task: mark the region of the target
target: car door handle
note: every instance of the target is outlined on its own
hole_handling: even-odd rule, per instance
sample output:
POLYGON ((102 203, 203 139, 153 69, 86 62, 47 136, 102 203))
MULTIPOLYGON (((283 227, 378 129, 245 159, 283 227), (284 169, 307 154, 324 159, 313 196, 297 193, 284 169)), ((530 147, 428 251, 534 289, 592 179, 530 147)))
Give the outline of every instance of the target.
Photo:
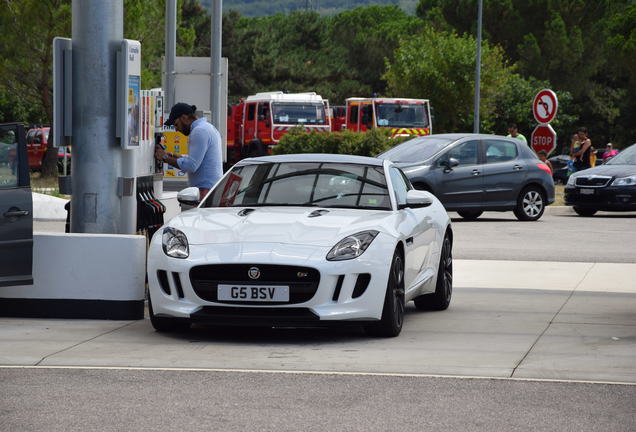
POLYGON ((3 216, 7 218, 17 217, 26 216, 29 214, 29 211, 25 210, 12 210, 4 213, 3 216))
POLYGON ((523 166, 519 165, 517 165, 517 164, 513 166, 513 170, 518 171, 522 170, 523 168, 523 166))
POLYGON ((473 169, 472 172, 473 175, 476 176, 480 174, 480 171, 477 169, 473 169))

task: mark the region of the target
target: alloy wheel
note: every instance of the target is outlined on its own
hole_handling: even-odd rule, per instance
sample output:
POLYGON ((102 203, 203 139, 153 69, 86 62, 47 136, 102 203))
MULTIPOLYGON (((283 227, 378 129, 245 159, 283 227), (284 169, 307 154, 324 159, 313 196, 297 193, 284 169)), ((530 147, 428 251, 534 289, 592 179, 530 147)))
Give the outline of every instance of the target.
POLYGON ((393 291, 394 299, 393 303, 394 309, 394 315, 398 326, 402 325, 405 307, 404 302, 404 287, 403 280, 404 272, 401 255, 400 257, 397 253, 393 261, 392 271, 392 275, 394 283, 393 291))
POLYGON ((527 216, 532 218, 536 217, 540 214, 543 209, 543 200, 541 195, 538 191, 534 190, 530 190, 524 195, 522 207, 524 212, 527 216))
POLYGON ((444 295, 447 301, 449 300, 452 294, 453 273, 453 269, 452 250, 450 244, 450 240, 446 237, 443 245, 442 256, 443 263, 442 266, 443 275, 444 291, 444 295))

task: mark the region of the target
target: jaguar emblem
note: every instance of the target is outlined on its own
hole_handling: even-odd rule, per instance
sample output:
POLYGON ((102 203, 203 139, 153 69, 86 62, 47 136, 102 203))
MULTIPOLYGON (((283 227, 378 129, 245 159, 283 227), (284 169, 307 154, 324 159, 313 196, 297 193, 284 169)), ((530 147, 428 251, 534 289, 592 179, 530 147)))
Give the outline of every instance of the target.
POLYGON ((248 275, 250 279, 256 279, 260 278, 261 274, 260 269, 257 267, 250 267, 248 271, 248 275))

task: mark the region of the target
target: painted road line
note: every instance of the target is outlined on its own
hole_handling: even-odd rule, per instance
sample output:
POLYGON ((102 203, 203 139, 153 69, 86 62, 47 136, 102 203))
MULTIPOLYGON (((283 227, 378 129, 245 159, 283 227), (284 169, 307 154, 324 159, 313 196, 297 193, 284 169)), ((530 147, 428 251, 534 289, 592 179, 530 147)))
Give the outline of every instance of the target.
POLYGON ((331 371, 291 370, 234 369, 214 368, 192 368, 170 367, 128 367, 106 366, 42 366, 0 365, 0 369, 53 370, 68 370, 143 371, 174 372, 201 372, 224 373, 251 374, 309 375, 342 376, 400 377, 413 378, 438 378, 472 380, 485 380, 531 382, 566 383, 636 386, 636 382, 580 380, 537 378, 498 377, 494 376, 474 376, 431 374, 403 373, 361 372, 331 371))

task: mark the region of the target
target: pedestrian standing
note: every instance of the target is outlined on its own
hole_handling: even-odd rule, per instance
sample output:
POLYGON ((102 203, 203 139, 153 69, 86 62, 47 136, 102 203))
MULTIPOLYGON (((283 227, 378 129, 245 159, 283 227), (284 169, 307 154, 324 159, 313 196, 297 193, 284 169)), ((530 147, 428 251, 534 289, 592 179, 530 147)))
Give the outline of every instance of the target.
POLYGON ((513 123, 511 123, 508 129, 508 133, 507 137, 515 138, 520 140, 526 144, 527 144, 527 140, 525 136, 520 133, 519 133, 518 129, 517 124, 513 123))
POLYGON ((577 131, 577 138, 580 145, 577 150, 573 153, 574 161, 574 166, 577 171, 583 170, 591 167, 590 154, 592 146, 592 142, 588 136, 588 130, 584 127, 580 127, 577 131))
POLYGON ((204 118, 198 118, 195 113, 196 106, 183 103, 177 103, 171 109, 169 117, 164 125, 170 126, 174 125, 176 131, 188 136, 188 155, 178 155, 169 153, 160 146, 155 147, 155 157, 187 173, 189 185, 199 188, 200 199, 202 200, 211 188, 222 177, 222 159, 221 136, 217 129, 204 118))
POLYGON ((604 163, 611 158, 617 155, 619 150, 613 149, 613 145, 612 143, 608 143, 604 152, 602 156, 603 162, 604 163))

